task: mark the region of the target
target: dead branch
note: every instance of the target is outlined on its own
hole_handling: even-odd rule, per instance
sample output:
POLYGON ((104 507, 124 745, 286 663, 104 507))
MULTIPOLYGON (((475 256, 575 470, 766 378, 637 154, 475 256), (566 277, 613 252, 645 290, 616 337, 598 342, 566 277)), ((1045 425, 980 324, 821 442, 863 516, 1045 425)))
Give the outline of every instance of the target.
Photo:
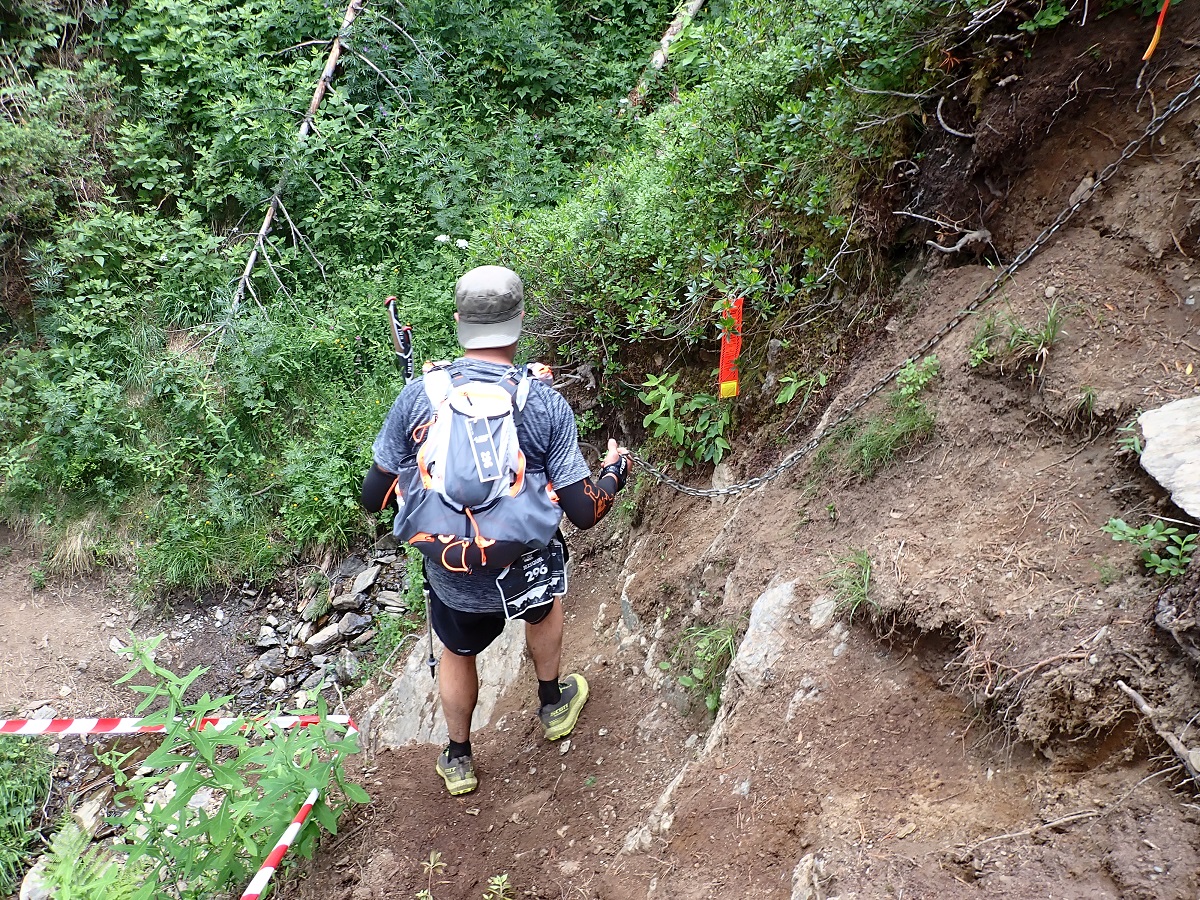
POLYGON ((1103 815, 1101 811, 1090 809, 1074 813, 1015 832, 998 835, 988 838, 966 848, 966 852, 972 854, 979 848, 990 843, 1033 835, 1039 831, 1060 826, 1074 822, 1097 817, 1103 815))
POLYGON ((1200 788, 1200 775, 1193 763, 1192 753, 1174 733, 1167 730, 1159 724, 1156 711, 1140 694, 1129 686, 1122 679, 1117 679, 1115 683, 1123 692, 1129 696, 1155 732, 1170 748, 1180 760, 1196 786, 1200 788))
POLYGON ((942 220, 931 218, 923 215, 905 211, 893 211, 894 215, 910 217, 936 225, 943 230, 961 232, 962 228, 954 224, 949 223, 942 220))
POLYGON ((367 11, 381 19, 401 33, 412 45, 416 53, 426 64, 435 78, 440 79, 441 76, 434 66, 432 62, 421 49, 417 43, 412 37, 404 28, 387 16, 372 8, 367 11))
POLYGON ((981 228, 962 235, 956 243, 948 247, 943 246, 932 240, 927 240, 926 245, 943 253, 948 254, 956 253, 971 245, 991 244, 992 234, 987 228, 981 228))
POLYGON ((310 46, 327 45, 331 42, 322 38, 317 40, 311 40, 302 42, 280 50, 274 51, 272 55, 278 55, 290 52, 294 50, 301 49, 310 46))
POLYGON ((309 243, 295 224, 283 203, 280 201, 279 207, 288 223, 294 237, 306 250, 318 267, 322 277, 323 281, 327 281, 325 268, 320 260, 316 255, 309 243))
MULTIPOLYGON (((297 143, 303 144, 312 128, 315 115, 326 93, 341 54, 343 34, 347 32, 366 0, 350 0, 338 35, 331 42, 331 48, 324 68, 315 90, 308 110, 298 130, 297 143)), ((235 314, 247 290, 254 291, 250 285, 250 277, 260 254, 263 240, 269 232, 280 203, 280 197, 286 182, 287 170, 280 176, 243 272, 234 292, 230 310, 230 319, 235 314)))
POLYGON ((280 278, 271 260, 268 249, 275 249, 276 254, 280 255, 282 263, 282 257, 278 250, 271 245, 269 239, 262 238, 262 258, 266 263, 278 286, 285 296, 290 297, 292 296, 280 278))
POLYGON ((970 140, 976 139, 976 133, 966 133, 955 129, 948 125, 943 117, 943 107, 946 98, 944 96, 940 98, 936 108, 936 116, 937 120, 943 129, 951 135, 970 140))
POLYGON ((704 0, 689 0, 678 13, 659 42, 659 46, 654 52, 637 85, 629 95, 629 103, 633 106, 638 106, 645 94, 650 73, 662 71, 665 67, 669 56, 670 47, 682 31, 700 11, 704 4, 704 0))
POLYGON ((402 96, 407 102, 411 102, 411 96, 407 91, 403 91, 390 79, 384 73, 377 65, 364 54, 343 41, 343 47, 366 64, 371 69, 398 95, 402 96))

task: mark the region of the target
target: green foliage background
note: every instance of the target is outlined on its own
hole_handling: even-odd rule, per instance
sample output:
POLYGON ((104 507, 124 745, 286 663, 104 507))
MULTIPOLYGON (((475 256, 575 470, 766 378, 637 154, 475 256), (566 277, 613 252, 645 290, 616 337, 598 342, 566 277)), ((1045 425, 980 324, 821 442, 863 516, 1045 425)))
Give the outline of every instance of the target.
MULTIPOLYGON (((910 95, 945 82, 939 49, 980 0, 943 0, 922 6, 902 0, 716 0, 681 33, 668 68, 633 91, 674 8, 662 0, 371 0, 345 37, 343 61, 305 142, 295 137, 345 9, 322 0, 17 0, 0 11, 0 250, 7 345, 0 364, 0 518, 38 521, 55 534, 98 512, 87 546, 99 561, 135 557, 143 585, 154 591, 264 575, 299 550, 345 545, 374 527, 356 503, 372 440, 398 388, 381 300, 395 293, 427 359, 454 353, 451 288, 458 273, 484 261, 509 264, 526 279, 534 351, 556 363, 595 365, 608 402, 632 401, 656 352, 679 373, 682 409, 706 401, 695 389, 712 363, 700 350, 732 297, 746 296, 746 330, 800 343, 841 329, 861 311, 845 301, 887 281, 866 191, 912 149, 922 108, 910 95), (282 183, 282 207, 247 295, 235 312, 231 295, 272 192, 282 183)), ((709 397, 723 443, 737 417, 709 397)))

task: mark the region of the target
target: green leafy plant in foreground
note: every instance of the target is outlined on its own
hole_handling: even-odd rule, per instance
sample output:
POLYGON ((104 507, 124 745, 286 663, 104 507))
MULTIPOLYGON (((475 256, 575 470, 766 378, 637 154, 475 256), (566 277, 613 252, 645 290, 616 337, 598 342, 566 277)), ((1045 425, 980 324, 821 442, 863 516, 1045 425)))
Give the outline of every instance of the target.
POLYGON ((678 451, 676 469, 703 462, 719 463, 731 448, 727 435, 732 423, 733 405, 703 392, 689 397, 675 389, 679 374, 667 374, 657 376, 652 374, 647 376, 639 399, 651 409, 643 420, 643 425, 649 428, 652 438, 666 438, 678 451))
POLYGON ((42 883, 52 890, 55 900, 132 900, 136 897, 149 866, 144 863, 125 867, 107 846, 92 843, 91 836, 70 819, 66 817, 51 842, 46 865, 41 877, 42 883))
MULTIPOLYGON (((345 802, 329 794, 333 789, 350 802, 368 802, 366 791, 345 779, 341 755, 357 750, 357 738, 344 736, 344 726, 323 723, 305 728, 271 729, 263 720, 239 719, 227 729, 195 728, 191 724, 219 714, 229 697, 212 698, 206 693, 191 702, 184 698, 205 669, 197 667, 182 677, 158 665, 153 657, 161 636, 123 650, 136 664, 117 684, 129 683, 140 675, 149 676, 150 684, 131 684, 133 690, 145 696, 135 711, 149 724, 165 725, 161 744, 140 763, 153 771, 148 777, 131 777, 125 767, 135 751, 108 754, 124 811, 112 821, 123 829, 129 865, 146 865, 146 876, 134 896, 140 900, 162 897, 165 883, 178 884, 180 900, 205 897, 247 882, 313 788, 321 793, 311 815, 327 832, 336 833, 338 816, 345 802)), ((303 856, 311 856, 319 830, 311 825, 302 830, 292 849, 303 856)), ((324 720, 326 711, 321 700, 316 713, 324 720)))
POLYGON ((864 550, 857 550, 836 559, 836 568, 822 576, 826 583, 831 587, 835 602, 835 612, 852 624, 857 613, 867 605, 878 611, 878 606, 870 597, 872 563, 869 554, 864 550))
POLYGON ((19 876, 36 834, 33 825, 49 791, 51 770, 53 759, 44 740, 18 737, 2 736, 0 740, 0 896, 6 896, 15 892, 19 884, 19 876))
POLYGON ((1114 540, 1132 544, 1140 551, 1141 558, 1146 568, 1155 574, 1172 578, 1181 576, 1186 572, 1197 545, 1197 532, 1185 533, 1180 529, 1161 520, 1156 519, 1136 528, 1119 518, 1113 518, 1100 529, 1110 535, 1114 540))
MULTIPOLYGON (((674 663, 683 669, 683 674, 677 675, 677 682, 692 694, 702 699, 709 713, 715 713, 720 703, 721 692, 727 670, 736 653, 741 620, 712 625, 695 625, 685 631, 674 656, 674 663)), ((659 663, 660 670, 669 671, 673 666, 672 662, 664 661, 659 663)))

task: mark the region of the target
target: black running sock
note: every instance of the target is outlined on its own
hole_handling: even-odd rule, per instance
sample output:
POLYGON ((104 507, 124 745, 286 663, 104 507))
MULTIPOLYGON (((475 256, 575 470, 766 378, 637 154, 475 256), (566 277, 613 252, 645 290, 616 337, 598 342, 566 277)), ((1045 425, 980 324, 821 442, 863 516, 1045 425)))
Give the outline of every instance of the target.
POLYGON ((556 679, 545 681, 539 679, 539 687, 538 691, 540 704, 542 706, 558 703, 561 698, 561 689, 559 681, 556 679))
POLYGON ((471 745, 469 740, 464 742, 457 742, 450 738, 447 750, 447 756, 450 761, 466 756, 471 756, 471 745))

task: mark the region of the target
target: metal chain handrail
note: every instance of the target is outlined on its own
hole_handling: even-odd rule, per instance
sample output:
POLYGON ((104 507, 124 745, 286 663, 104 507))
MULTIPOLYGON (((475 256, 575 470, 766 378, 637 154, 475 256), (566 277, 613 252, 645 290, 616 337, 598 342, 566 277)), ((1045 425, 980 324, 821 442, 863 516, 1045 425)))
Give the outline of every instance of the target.
POLYGON ((836 419, 817 429, 811 438, 763 474, 744 482, 720 488, 705 489, 688 486, 654 466, 634 451, 630 454, 633 461, 658 481, 686 495, 698 497, 728 496, 757 488, 773 480, 813 451, 828 433, 849 421, 850 417, 885 388, 910 363, 924 356, 995 294, 998 288, 1037 253, 1114 174, 1151 139, 1157 135, 1169 120, 1193 100, 1200 89, 1200 71, 1189 86, 1176 96, 1166 108, 1152 119, 1142 135, 1127 144, 1120 156, 1103 169, 1094 182, 1078 199, 1062 210, 1051 224, 1041 232, 1033 242, 993 278, 992 282, 980 291, 976 298, 900 363, 895 366, 841 412, 836 419))

